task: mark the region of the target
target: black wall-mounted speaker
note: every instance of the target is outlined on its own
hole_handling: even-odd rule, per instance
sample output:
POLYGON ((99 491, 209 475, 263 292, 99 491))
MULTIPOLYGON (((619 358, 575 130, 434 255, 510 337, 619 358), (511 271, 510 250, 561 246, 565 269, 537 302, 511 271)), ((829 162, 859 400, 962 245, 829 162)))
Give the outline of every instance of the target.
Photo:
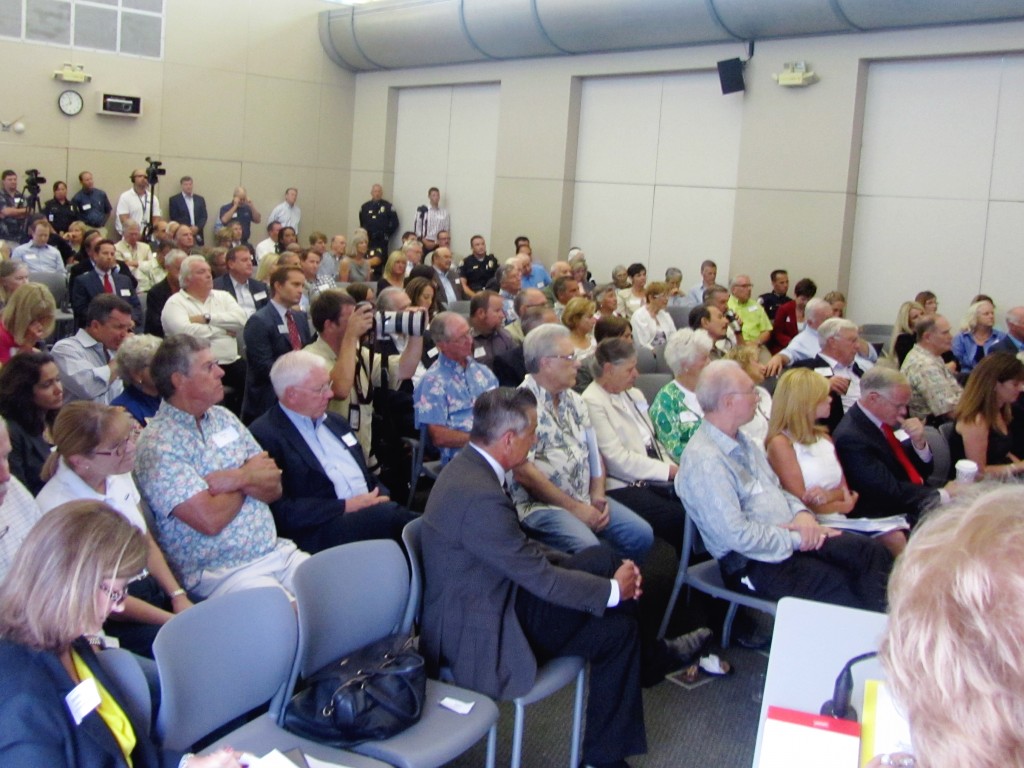
POLYGON ((718 72, 723 95, 735 92, 744 91, 745 87, 743 76, 743 63, 740 58, 735 58, 717 62, 718 72))

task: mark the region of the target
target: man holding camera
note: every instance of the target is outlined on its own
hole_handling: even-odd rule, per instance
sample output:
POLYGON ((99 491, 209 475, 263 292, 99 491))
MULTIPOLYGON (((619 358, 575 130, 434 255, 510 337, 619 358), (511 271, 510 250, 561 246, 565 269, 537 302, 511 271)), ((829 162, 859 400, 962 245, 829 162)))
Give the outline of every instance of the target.
POLYGON ((7 169, 2 172, 2 188, 0 188, 0 239, 6 241, 9 253, 20 243, 28 210, 27 204, 23 196, 18 192, 18 177, 15 171, 7 169))
POLYGON ((490 369, 475 361, 472 356, 474 343, 470 326, 466 319, 454 312, 443 312, 438 314, 430 324, 430 335, 440 353, 436 363, 423 376, 415 390, 414 397, 417 425, 426 424, 431 441, 440 451, 442 464, 446 464, 468 442, 472 423, 473 404, 479 395, 498 386, 497 378, 490 369))
POLYGON ((125 221, 130 219, 136 221, 145 232, 151 217, 162 217, 162 212, 159 200, 150 190, 150 182, 146 169, 134 169, 130 175, 133 187, 120 195, 116 208, 115 226, 118 233, 123 235, 125 221))

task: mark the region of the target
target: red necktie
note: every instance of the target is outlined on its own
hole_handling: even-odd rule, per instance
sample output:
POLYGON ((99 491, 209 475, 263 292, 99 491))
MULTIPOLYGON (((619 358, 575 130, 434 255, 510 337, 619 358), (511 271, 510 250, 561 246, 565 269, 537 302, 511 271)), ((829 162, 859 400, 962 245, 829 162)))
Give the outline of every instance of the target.
POLYGON ((110 277, 109 272, 105 272, 103 276, 103 292, 109 294, 114 293, 114 289, 110 277))
POLYGON ((887 424, 882 424, 882 430, 884 435, 899 462, 904 469, 910 482, 916 485, 923 485, 923 479, 911 462, 902 445, 897 439, 892 428, 887 424))
POLYGON ((286 320, 290 342, 293 350, 297 350, 301 349, 302 345, 297 324, 292 311, 288 310, 286 313, 286 320))

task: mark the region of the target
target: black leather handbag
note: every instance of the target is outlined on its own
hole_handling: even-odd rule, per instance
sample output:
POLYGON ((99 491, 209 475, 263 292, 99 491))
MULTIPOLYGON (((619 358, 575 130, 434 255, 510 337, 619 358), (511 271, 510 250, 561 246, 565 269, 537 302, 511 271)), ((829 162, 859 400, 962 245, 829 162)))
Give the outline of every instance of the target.
POLYGON ((307 687, 295 695, 286 708, 284 725, 287 730, 320 743, 343 748, 371 740, 382 740, 394 736, 420 720, 425 700, 426 678, 424 659, 414 648, 414 641, 407 636, 396 634, 371 643, 343 659, 331 663, 315 673, 307 681, 307 687))

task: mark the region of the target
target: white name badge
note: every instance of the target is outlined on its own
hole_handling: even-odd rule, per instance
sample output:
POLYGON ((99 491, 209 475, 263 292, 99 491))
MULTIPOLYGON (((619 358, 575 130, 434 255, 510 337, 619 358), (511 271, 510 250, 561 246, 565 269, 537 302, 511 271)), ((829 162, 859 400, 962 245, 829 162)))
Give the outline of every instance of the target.
POLYGON ((699 421, 700 417, 695 413, 691 411, 688 411, 680 413, 680 421, 683 423, 693 423, 699 421))
POLYGON ((82 212, 83 211, 88 211, 92 208, 91 204, 86 204, 81 207, 82 212))
POLYGON ((634 403, 637 409, 642 412, 647 412, 649 409, 649 404, 645 400, 641 400, 637 401, 635 399, 634 403))
POLYGON ((100 695, 94 678, 88 678, 75 687, 64 699, 76 724, 79 725, 86 716, 101 704, 100 695))
POLYGON ((894 431, 894 435, 899 442, 903 442, 910 439, 909 433, 903 429, 899 429, 894 431))
POLYGON ((814 372, 827 378, 829 378, 833 375, 833 371, 830 367, 824 366, 826 367, 819 367, 814 369, 814 372))
POLYGON ((37 258, 37 254, 29 252, 23 254, 23 258, 26 260, 34 260, 37 258))
POLYGON ((286 323, 283 323, 279 325, 278 324, 277 328, 279 332, 283 334, 287 334, 289 333, 288 328, 286 323))
POLYGON ((217 447, 222 448, 237 440, 240 436, 237 430, 233 427, 227 427, 211 435, 211 440, 217 447))
POLYGON ((486 356, 486 349, 482 347, 478 347, 474 349, 473 354, 474 358, 481 358, 486 356))
POLYGON ((121 289, 120 291, 120 295, 126 297, 130 297, 131 295, 131 290, 129 289, 121 289))
POLYGON ((49 214, 47 218, 52 223, 54 220, 54 214, 49 214))
POLYGON ((356 446, 357 440, 355 436, 351 433, 347 433, 342 436, 342 440, 343 444, 351 448, 356 446))
POLYGON ((261 301, 267 298, 267 294, 264 290, 253 295, 254 301, 261 301))
POLYGON ((430 349, 427 353, 427 357, 432 359, 437 357, 439 353, 439 349, 435 347, 430 349))

